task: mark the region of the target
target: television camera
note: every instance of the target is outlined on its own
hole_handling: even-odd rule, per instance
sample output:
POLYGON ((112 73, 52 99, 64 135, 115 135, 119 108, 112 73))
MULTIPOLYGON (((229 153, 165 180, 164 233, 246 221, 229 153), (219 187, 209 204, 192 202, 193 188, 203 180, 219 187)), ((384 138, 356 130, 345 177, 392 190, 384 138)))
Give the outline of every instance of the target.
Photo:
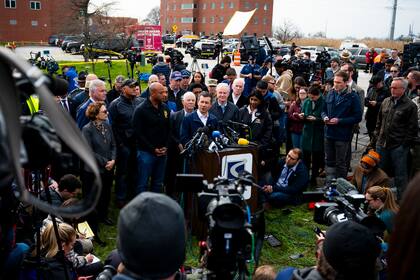
MULTIPOLYGON (((200 257, 202 269, 198 272, 200 279, 244 279, 250 275, 248 268, 248 264, 255 264, 258 258, 260 247, 255 244, 257 240, 256 236, 263 237, 265 229, 264 218, 262 214, 251 215, 251 211, 244 198, 244 193, 246 189, 255 185, 251 174, 244 172, 237 179, 215 178, 213 184, 208 184, 207 181, 202 181, 202 191, 198 193, 199 207, 202 211, 201 216, 207 217, 208 230, 208 234, 205 241, 200 241, 200 257)), ((178 178, 191 175, 180 174, 178 178)))
POLYGON ((363 209, 365 198, 363 194, 359 194, 356 188, 352 185, 344 180, 340 180, 333 179, 330 186, 324 190, 323 194, 324 198, 328 202, 319 202, 315 203, 314 221, 320 224, 329 225, 350 220, 358 222, 362 224, 370 224, 373 217, 367 215, 363 209))

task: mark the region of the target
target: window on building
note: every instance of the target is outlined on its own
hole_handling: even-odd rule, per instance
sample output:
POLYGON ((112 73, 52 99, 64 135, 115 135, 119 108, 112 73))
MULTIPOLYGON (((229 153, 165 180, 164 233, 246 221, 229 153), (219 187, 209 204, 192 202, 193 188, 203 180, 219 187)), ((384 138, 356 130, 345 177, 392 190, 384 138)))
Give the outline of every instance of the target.
POLYGON ((176 4, 173 4, 173 10, 176 10, 176 4))
POLYGON ((224 9, 224 2, 221 2, 220 5, 220 9, 224 9))
POLYGON ((224 18, 225 17, 221 16, 219 18, 219 23, 224 23, 224 18))
POLYGON ((211 4, 211 9, 215 9, 216 5, 214 2, 212 3, 211 4))
POLYGON ((254 18, 254 24, 257 25, 258 23, 258 18, 254 18))
POLYGON ((202 6, 204 11, 207 7, 207 3, 203 3, 202 6))
POLYGON ((210 23, 214 23, 215 21, 214 16, 211 16, 210 19, 210 23))
POLYGON ((14 8, 12 9, 16 8, 16 0, 5 0, 5 8, 14 8))
POLYGON ((40 10, 41 8, 41 2, 37 1, 30 1, 30 9, 33 10, 40 10))
POLYGON ((206 17, 203 17, 202 19, 202 23, 206 23, 206 17))
POLYGON ((255 3, 255 8, 258 9, 259 9, 259 3, 255 3))
POLYGON ((176 17, 173 18, 173 23, 177 22, 176 21, 176 17))
POLYGON ((194 8, 194 4, 192 3, 188 3, 186 4, 181 4, 181 8, 182 10, 187 9, 192 9, 194 8))
POLYGON ((10 21, 9 19, 9 24, 12 25, 16 25, 17 24, 17 20, 15 19, 11 19, 10 21))
POLYGON ((244 4, 244 8, 249 9, 250 7, 250 3, 249 2, 245 2, 244 4))
POLYGON ((31 26, 35 26, 33 27, 38 26, 38 21, 36 20, 32 20, 31 22, 31 26))
POLYGON ((229 2, 229 8, 233 9, 234 7, 234 2, 229 2))
POLYGON ((267 19, 265 18, 263 18, 263 24, 266 25, 267 23, 267 19))
POLYGON ((166 18, 166 23, 169 24, 169 18, 166 18))
POLYGON ((269 8, 269 5, 268 4, 264 4, 264 9, 266 12, 269 8))
POLYGON ((181 23, 192 23, 193 22, 193 18, 191 17, 182 17, 181 19, 181 23))

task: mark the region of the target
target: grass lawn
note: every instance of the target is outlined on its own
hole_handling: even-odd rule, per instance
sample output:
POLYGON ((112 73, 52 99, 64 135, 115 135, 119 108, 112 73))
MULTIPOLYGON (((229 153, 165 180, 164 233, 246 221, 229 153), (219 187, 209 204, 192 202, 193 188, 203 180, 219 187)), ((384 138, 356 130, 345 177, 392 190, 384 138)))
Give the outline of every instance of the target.
MULTIPOLYGON (((312 229, 316 225, 313 221, 313 211, 307 210, 307 204, 289 208, 293 211, 288 214, 279 209, 274 209, 266 212, 266 232, 273 235, 279 239, 282 245, 278 247, 272 247, 265 241, 261 254, 260 265, 265 264, 273 265, 277 270, 287 266, 300 267, 313 266, 315 263, 315 235, 312 229), (295 254, 303 254, 304 257, 294 260, 289 257, 295 254)), ((109 226, 101 225, 101 231, 100 236, 107 244, 105 247, 95 246, 95 254, 104 260, 109 252, 116 247, 116 242, 117 230, 116 226, 109 226)), ((189 241, 187 248, 187 256, 186 265, 196 267, 198 263, 199 252, 197 239, 193 236, 193 241, 189 241)), ((111 216, 115 223, 117 222, 119 210, 115 207, 111 207, 111 216)))
MULTIPOLYGON (((107 83, 107 88, 110 89, 108 81, 108 68, 106 64, 102 60, 98 60, 94 65, 90 62, 59 61, 60 70, 63 65, 74 66, 78 72, 83 71, 88 71, 88 73, 92 73, 96 74, 100 78, 104 78, 107 83)), ((111 78, 113 83, 117 75, 122 75, 126 77, 131 74, 131 69, 129 64, 127 73, 126 60, 113 60, 110 69, 111 78)), ((136 72, 145 73, 151 73, 152 66, 149 64, 144 65, 146 66, 141 66, 137 63, 134 69, 134 76, 136 79, 136 72)), ((141 82, 141 89, 144 90, 147 88, 147 82, 141 82)))

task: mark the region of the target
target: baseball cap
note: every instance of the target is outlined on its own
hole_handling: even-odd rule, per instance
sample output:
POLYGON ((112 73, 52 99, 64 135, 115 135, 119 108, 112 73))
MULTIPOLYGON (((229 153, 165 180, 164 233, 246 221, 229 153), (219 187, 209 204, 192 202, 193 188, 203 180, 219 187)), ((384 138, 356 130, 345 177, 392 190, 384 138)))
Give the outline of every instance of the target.
POLYGON ((126 86, 132 87, 130 86, 135 86, 139 85, 137 81, 133 79, 128 79, 124 80, 121 86, 123 87, 126 86))
POLYGON ((189 78, 191 76, 191 72, 185 69, 181 71, 181 74, 182 78, 189 78))
POLYGON ((207 86, 209 87, 213 86, 216 87, 217 85, 217 80, 215 79, 207 79, 207 86))
POLYGON ((172 72, 172 73, 170 77, 171 80, 182 80, 182 75, 179 71, 176 71, 172 72))
POLYGON ((127 270, 136 274, 143 278, 154 279, 162 279, 167 278, 175 273, 183 263, 185 259, 185 253, 186 237, 184 217, 183 211, 177 202, 165 195, 151 192, 143 192, 137 196, 121 210, 118 222, 118 229, 117 246, 119 254, 124 265, 127 270))

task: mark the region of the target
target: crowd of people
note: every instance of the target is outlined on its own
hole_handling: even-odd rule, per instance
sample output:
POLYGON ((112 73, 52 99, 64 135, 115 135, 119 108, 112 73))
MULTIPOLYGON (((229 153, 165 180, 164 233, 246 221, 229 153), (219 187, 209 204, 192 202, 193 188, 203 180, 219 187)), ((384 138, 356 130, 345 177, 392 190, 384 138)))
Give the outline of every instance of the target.
MULTIPOLYGON (((76 83, 56 95, 57 104, 72 117, 91 148, 98 165, 103 185, 101 196, 93 212, 82 219, 87 220, 94 234, 93 244, 104 245, 98 224, 115 225, 109 214, 113 186, 115 186, 115 206, 121 209, 118 227, 118 248, 123 274, 115 279, 134 279, 138 276, 156 279, 172 279, 185 258, 185 233, 180 225, 184 220, 182 212, 171 198, 177 198, 174 186, 176 174, 194 170, 184 164, 183 151, 198 131, 204 131, 210 141, 214 130, 225 132, 228 125, 258 147, 258 183, 263 186, 258 194, 260 205, 266 209, 301 204, 302 193, 310 186, 319 186, 319 177, 325 176, 327 186, 337 179, 350 183, 362 194, 366 196, 370 215, 375 215, 386 224, 387 240, 391 240, 390 250, 404 256, 404 252, 393 245, 393 235, 403 236, 394 226, 406 218, 398 214, 407 209, 403 202, 411 200, 403 193, 414 192, 415 185, 407 189, 408 182, 420 167, 418 132, 420 125, 420 104, 419 97, 420 73, 418 69, 410 69, 403 74, 398 56, 388 56, 386 52, 377 55, 369 53, 366 72, 374 72, 368 88, 364 89, 357 85, 357 67, 346 52, 341 57, 332 59, 321 80, 313 82, 308 75, 298 75, 286 60, 280 56, 267 58, 261 68, 252 54, 239 72, 230 66, 231 57, 223 57, 206 78, 201 72, 191 73, 187 70, 175 71, 163 56, 159 56, 148 80, 148 87, 141 92, 138 81, 118 75, 112 88, 107 93, 106 84, 95 75, 81 72, 69 84, 76 83), (355 134, 359 132, 364 117, 370 142, 358 165, 351 166, 351 143, 355 134), (163 258, 164 254, 171 252, 173 237, 158 224, 145 223, 158 215, 164 217, 180 240, 175 251, 163 258), (242 124, 250 129, 244 130, 236 124, 242 124), (144 229, 134 225, 141 221, 144 229), (402 201, 401 211, 397 204, 402 201), (286 151, 283 158, 280 151, 286 151), (167 195, 154 195, 149 192, 167 195)), ((379 256, 379 244, 363 225, 348 222, 330 227, 325 237, 319 236, 317 268, 306 270, 290 269, 280 273, 277 279, 376 279, 375 261, 379 256), (347 249, 346 242, 354 244, 354 249, 347 249), (355 262, 359 255, 364 258, 355 262)), ((49 268, 46 272, 62 273, 62 278, 53 273, 55 279, 62 279, 67 272, 69 279, 98 274, 103 267, 94 263, 83 233, 77 232, 70 226, 74 221, 59 220, 58 233, 53 233, 53 225, 45 213, 47 225, 38 238, 31 238, 40 248, 49 268), (56 265, 64 260, 65 266, 56 265)), ((52 203, 64 206, 74 203, 81 189, 84 196, 89 192, 95 178, 92 170, 80 164, 76 156, 69 151, 73 164, 66 170, 53 165, 50 191, 53 195, 52 203)), ((27 100, 22 103, 24 113, 33 114, 38 110, 27 100)), ((297 59, 309 59, 297 46, 293 55, 297 59)), ((393 275, 411 275, 409 271, 400 271, 391 264, 393 275)), ((271 268, 261 268, 260 273, 273 275, 271 268)), ((65 71, 74 71, 68 67, 63 69, 63 77, 70 77, 65 71)), ((41 199, 48 199, 42 192, 41 199)), ((8 273, 16 273, 16 267, 8 273)))

